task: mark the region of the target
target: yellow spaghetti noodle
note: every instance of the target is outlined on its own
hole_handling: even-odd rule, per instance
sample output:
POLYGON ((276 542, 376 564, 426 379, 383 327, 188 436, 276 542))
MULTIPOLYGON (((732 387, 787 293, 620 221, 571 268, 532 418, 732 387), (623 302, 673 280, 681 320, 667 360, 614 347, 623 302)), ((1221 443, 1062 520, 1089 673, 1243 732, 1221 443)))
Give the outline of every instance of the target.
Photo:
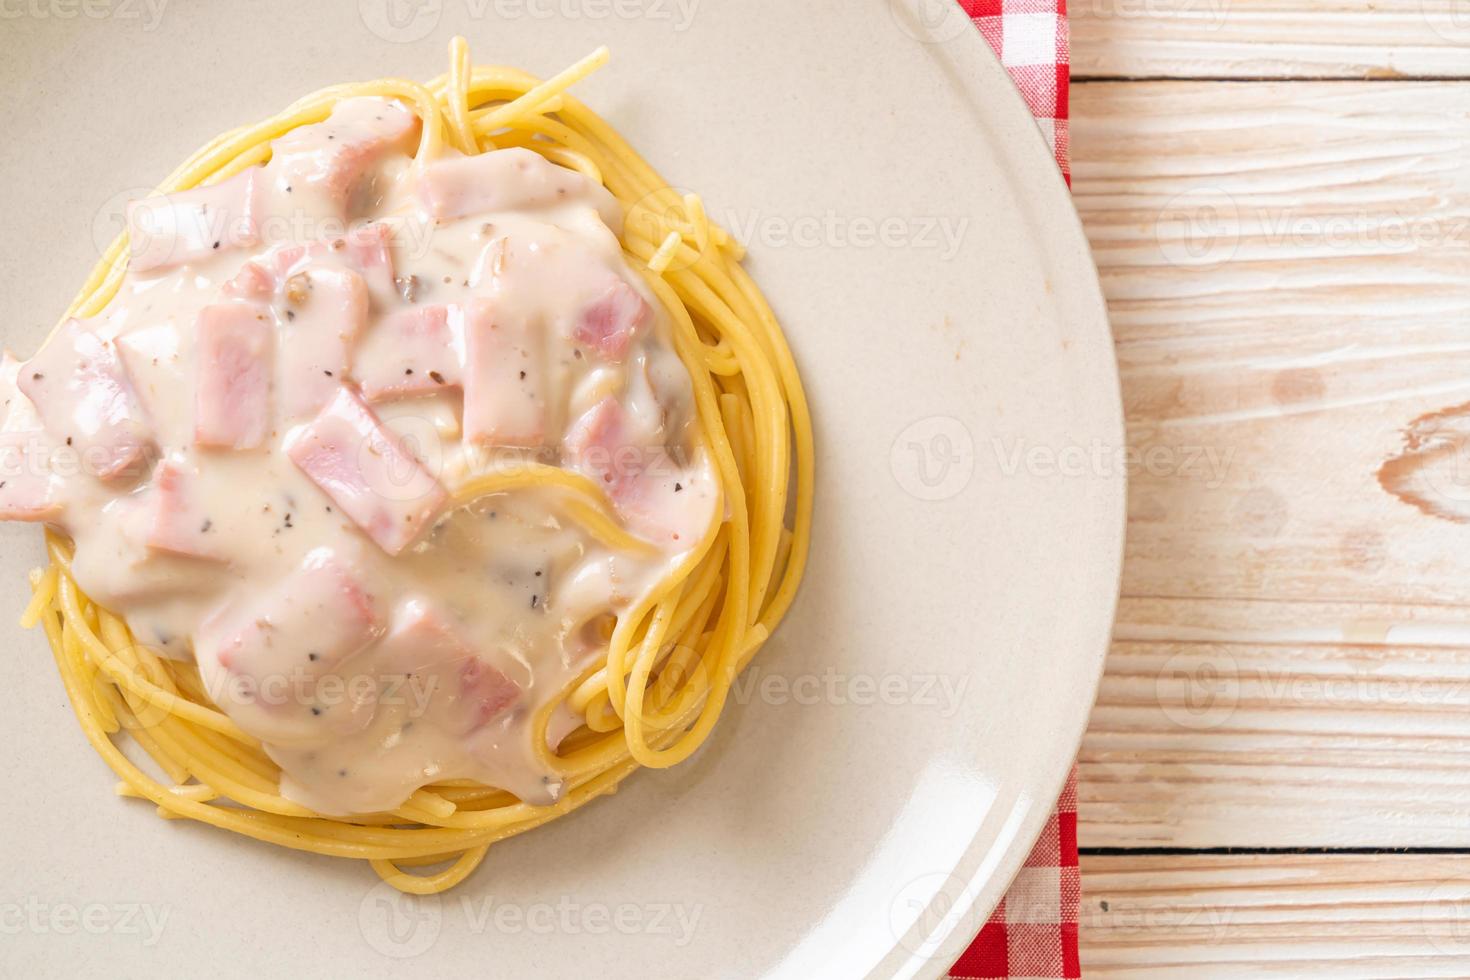
MULTIPOLYGON (((624 252, 671 316, 677 351, 692 377, 702 438, 720 477, 726 506, 694 550, 637 606, 610 626, 608 653, 540 711, 532 736, 544 763, 567 778, 567 791, 554 806, 530 806, 497 788, 455 779, 421 789, 394 812, 343 819, 322 816, 279 795, 279 771, 254 740, 208 700, 194 665, 167 659, 135 641, 120 618, 90 601, 70 575, 71 544, 53 531, 48 538, 50 566, 31 575, 32 598, 21 624, 43 627, 85 737, 119 777, 118 794, 148 800, 166 818, 195 820, 284 847, 370 862, 381 878, 405 892, 427 894, 453 887, 479 866, 490 844, 557 818, 608 792, 639 766, 668 767, 688 757, 711 732, 736 676, 784 616, 800 583, 808 551, 812 509, 813 446, 809 414, 795 365, 779 325, 757 286, 738 264, 744 252, 726 231, 709 222, 699 198, 674 191, 609 125, 566 91, 608 60, 603 48, 545 82, 510 67, 473 66, 462 38, 451 42, 449 73, 424 85, 395 79, 337 86, 306 97, 264 122, 222 134, 195 153, 158 187, 164 194, 216 182, 270 158, 270 141, 296 127, 320 121, 343 99, 361 96, 397 97, 417 113, 423 124, 418 159, 428 159, 446 144, 468 154, 513 146, 528 148, 603 183, 625 208, 624 252), (554 755, 544 737, 551 713, 564 704, 585 720, 554 755), (161 781, 134 763, 113 741, 125 731, 167 778, 161 781)), ((532 466, 470 480, 455 493, 461 503, 483 495, 554 486, 567 516, 610 547, 639 548, 593 483, 558 467, 532 466)), ((125 232, 108 249, 65 315, 92 316, 110 302, 126 270, 129 247, 125 232)))

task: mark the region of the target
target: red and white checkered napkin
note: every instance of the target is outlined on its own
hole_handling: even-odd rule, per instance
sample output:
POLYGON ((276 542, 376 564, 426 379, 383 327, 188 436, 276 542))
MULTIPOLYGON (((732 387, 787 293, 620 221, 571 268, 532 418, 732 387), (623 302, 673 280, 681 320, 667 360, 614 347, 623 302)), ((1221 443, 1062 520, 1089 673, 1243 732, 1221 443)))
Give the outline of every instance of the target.
POLYGON ((1078 914, 1080 898, 1080 873, 1078 868, 1076 786, 1074 770, 1050 820, 1008 892, 964 954, 951 966, 948 976, 954 980, 1051 980, 1081 977, 1078 948, 1078 914))
MULTIPOLYGON (((1076 784, 1074 771, 1051 819, 1000 906, 948 974, 955 980, 1018 980, 1028 978, 1081 978, 1078 949, 1078 917, 1080 894, 1077 841, 1076 784)), ((1065 0, 958 0, 1000 58, 1054 150, 1056 162, 1070 183, 1068 122, 1069 52, 1065 0)))
POLYGON ((971 18, 1011 76, 1047 140, 1051 143, 1058 166, 1070 183, 1068 122, 1069 42, 1066 0, 958 0, 960 6, 971 18))

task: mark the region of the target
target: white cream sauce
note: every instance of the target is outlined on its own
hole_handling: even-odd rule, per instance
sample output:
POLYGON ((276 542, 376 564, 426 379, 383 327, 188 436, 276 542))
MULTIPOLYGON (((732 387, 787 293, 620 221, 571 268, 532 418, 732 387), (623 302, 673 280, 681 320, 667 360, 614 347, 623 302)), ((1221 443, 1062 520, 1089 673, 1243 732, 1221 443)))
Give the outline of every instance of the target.
POLYGON ((282 766, 282 793, 327 815, 392 810, 420 786, 447 778, 474 778, 543 805, 557 799, 561 787, 533 754, 531 716, 605 651, 605 626, 658 583, 722 510, 721 492, 696 434, 691 386, 664 313, 621 256, 618 205, 603 188, 524 149, 414 163, 417 121, 397 102, 359 98, 340 104, 330 120, 278 139, 272 161, 214 187, 143 201, 133 208, 134 257, 118 295, 97 318, 66 324, 29 363, 7 358, 0 374, 0 518, 52 522, 75 540, 74 578, 98 602, 124 616, 138 640, 172 658, 195 657, 211 697, 282 766), (454 505, 448 495, 467 478, 529 460, 581 471, 602 486, 626 529, 654 545, 646 551, 615 551, 571 518, 563 491, 535 486, 454 505))

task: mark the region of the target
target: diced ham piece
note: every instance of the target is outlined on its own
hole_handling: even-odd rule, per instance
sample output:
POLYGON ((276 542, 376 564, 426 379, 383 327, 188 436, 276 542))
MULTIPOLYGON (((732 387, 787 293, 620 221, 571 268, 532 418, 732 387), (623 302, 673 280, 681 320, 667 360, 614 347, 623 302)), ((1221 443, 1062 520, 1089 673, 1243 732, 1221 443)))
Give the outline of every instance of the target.
POLYGON ((565 434, 563 448, 567 464, 589 476, 603 488, 615 502, 642 475, 647 462, 645 449, 634 442, 625 409, 616 398, 606 397, 573 422, 565 434))
POLYGON ((577 341, 595 350, 608 360, 621 361, 627 353, 635 331, 645 323, 650 313, 650 308, 641 295, 622 279, 615 277, 600 296, 582 310, 573 335, 577 341))
POLYGON ((268 301, 272 296, 276 287, 275 279, 265 267, 254 261, 250 261, 245 264, 237 275, 225 283, 222 288, 225 295, 231 298, 261 302, 268 301))
POLYGON ((500 315, 494 300, 478 298, 471 301, 465 312, 464 430, 467 441, 484 445, 534 448, 541 445, 545 434, 547 403, 547 366, 539 332, 521 317, 500 315))
POLYGON ((390 308, 402 301, 397 285, 392 248, 394 231, 383 221, 354 228, 341 238, 329 241, 326 246, 329 251, 341 253, 347 264, 362 276, 375 303, 382 309, 390 308))
POLYGON ((47 432, 79 453, 82 469, 102 480, 134 474, 151 441, 150 429, 114 346, 93 332, 75 318, 64 323, 33 358, 20 368, 18 386, 34 405, 47 432))
POLYGON ((487 724, 516 702, 520 694, 519 686, 498 669, 482 659, 474 658, 462 663, 458 672, 459 685, 456 698, 456 710, 449 717, 458 717, 456 733, 468 735, 487 724))
POLYGON ((328 243, 320 242, 307 246, 289 246, 275 250, 263 263, 249 262, 222 288, 226 296, 275 305, 282 328, 282 343, 277 356, 280 365, 278 399, 286 423, 312 418, 333 395, 349 369, 352 349, 368 322, 370 298, 364 278, 347 265, 332 262, 328 243))
POLYGON ((200 499, 197 485, 198 475, 177 461, 168 458, 157 465, 148 489, 144 491, 144 541, 150 549, 180 556, 216 561, 227 560, 215 543, 219 535, 200 499))
POLYGON ((130 246, 130 271, 140 273, 186 264, 208 258, 223 250, 254 246, 260 242, 258 188, 259 168, 253 167, 217 184, 131 202, 127 209, 130 246))
POLYGON ((315 203, 322 212, 346 217, 356 196, 367 190, 371 168, 389 152, 410 153, 419 129, 419 119, 400 103, 371 98, 353 98, 339 102, 325 122, 300 127, 273 141, 269 170, 282 190, 289 186, 290 199, 308 207, 315 203))
POLYGON ((282 408, 289 421, 310 418, 331 400, 349 366, 351 349, 363 332, 368 320, 369 299, 366 284, 357 273, 337 267, 312 265, 286 281, 283 299, 284 324, 281 356, 282 408))
POLYGON ((608 396, 572 423, 563 439, 563 462, 570 468, 578 470, 601 486, 621 518, 640 534, 658 543, 677 542, 706 528, 715 499, 706 480, 694 486, 698 471, 680 469, 657 438, 653 421, 638 418, 614 398, 608 396))
POLYGON ((343 685, 320 686, 315 682, 376 641, 384 632, 376 597, 368 590, 356 568, 326 547, 309 552, 301 565, 263 593, 237 600, 209 618, 195 637, 196 654, 208 693, 235 719, 265 740, 286 742, 317 736, 324 725, 338 731, 358 730, 372 718, 374 689, 366 699, 346 698, 343 685), (328 691, 335 695, 328 701, 320 696, 328 691))
POLYGON ((404 602, 395 615, 392 629, 379 648, 386 669, 411 675, 416 683, 429 685, 433 706, 429 717, 454 735, 466 736, 483 727, 517 702, 523 692, 519 685, 487 660, 479 656, 444 613, 420 598, 404 602))
POLYGON ((265 308, 254 304, 232 302, 208 305, 200 311, 196 325, 196 392, 195 440, 198 445, 239 450, 258 448, 265 440, 271 428, 271 393, 274 324, 265 308))
POLYGON ((424 168, 418 192, 426 211, 433 217, 442 221, 499 210, 540 208, 580 199, 596 207, 609 227, 616 231, 621 227, 622 211, 608 192, 579 173, 552 163, 534 151, 518 147, 487 152, 474 156, 447 156, 431 162, 424 168))
POLYGON ((270 257, 271 271, 279 283, 286 283, 294 273, 301 271, 309 263, 323 263, 336 264, 355 272, 362 277, 374 302, 383 310, 402 303, 395 275, 392 228, 384 221, 353 227, 343 235, 302 245, 289 245, 275 250, 270 257))
POLYGON ((462 354, 449 308, 441 305, 406 308, 382 320, 369 332, 354 352, 352 373, 371 402, 427 394, 462 384, 462 354))
POLYGON ((0 436, 0 520, 37 522, 49 520, 59 515, 63 509, 53 492, 49 462, 50 448, 40 432, 2 432, 0 436))
POLYGON ((289 456, 351 519, 389 555, 398 555, 436 518, 447 502, 447 492, 353 392, 344 387, 312 422, 294 436, 286 448, 289 456))

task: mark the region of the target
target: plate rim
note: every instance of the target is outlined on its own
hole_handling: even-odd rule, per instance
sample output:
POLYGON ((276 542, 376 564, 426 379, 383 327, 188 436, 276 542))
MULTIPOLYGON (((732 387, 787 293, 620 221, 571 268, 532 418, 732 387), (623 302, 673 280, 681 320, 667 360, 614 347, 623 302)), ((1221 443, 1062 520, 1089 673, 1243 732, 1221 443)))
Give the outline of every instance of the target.
MULTIPOLYGON (((1074 254, 1081 259, 1066 277, 1077 298, 1090 308, 1088 341, 1106 345, 1097 380, 1112 411, 1097 423, 1109 445, 1125 445, 1126 432, 1119 372, 1110 321, 1097 267, 1068 183, 1014 81, 978 30, 967 24, 957 37, 929 45, 932 57, 950 60, 949 75, 963 82, 967 96, 987 98, 993 122, 1007 131, 992 144, 996 161, 1031 190, 1044 189, 1044 197, 1023 195, 1020 206, 1049 234, 1038 234, 1035 241, 1054 257, 1074 254)), ((964 878, 962 897, 968 900, 961 916, 947 916, 916 951, 907 950, 897 937, 891 954, 873 968, 873 977, 891 964, 894 976, 939 980, 971 944, 1021 870, 1056 806, 1032 807, 1021 821, 1021 828, 993 870, 978 868, 964 878)), ((1107 597, 1111 604, 1102 632, 1078 663, 1088 667, 1083 700, 1067 728, 1065 759, 1045 782, 1051 789, 1043 799, 1057 800, 1067 784, 1100 689, 1119 598, 1126 536, 1127 473, 1122 470, 1097 480, 1109 486, 1112 496, 1111 543, 1105 554, 1095 556, 1112 585, 1107 597)), ((895 16, 905 15, 900 5, 924 0, 889 0, 895 16)), ((974 840, 961 859, 973 857, 974 840)))

